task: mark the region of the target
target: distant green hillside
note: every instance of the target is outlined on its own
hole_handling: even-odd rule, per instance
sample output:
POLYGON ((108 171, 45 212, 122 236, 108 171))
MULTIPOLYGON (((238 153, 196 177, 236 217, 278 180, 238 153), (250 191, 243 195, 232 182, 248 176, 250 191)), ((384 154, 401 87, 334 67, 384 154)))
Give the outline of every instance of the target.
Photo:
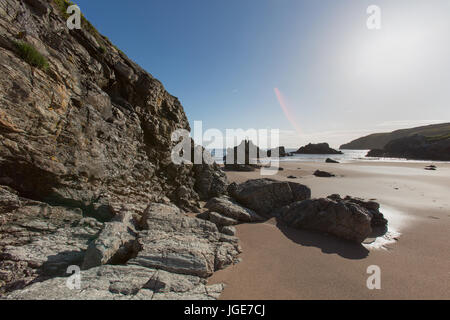
POLYGON ((438 124, 398 130, 388 133, 377 133, 373 134, 354 140, 347 144, 342 145, 339 149, 351 149, 355 150, 372 149, 383 149, 386 144, 395 139, 401 138, 413 135, 418 134, 429 137, 439 137, 446 136, 450 135, 450 123, 445 123, 441 124, 438 124))

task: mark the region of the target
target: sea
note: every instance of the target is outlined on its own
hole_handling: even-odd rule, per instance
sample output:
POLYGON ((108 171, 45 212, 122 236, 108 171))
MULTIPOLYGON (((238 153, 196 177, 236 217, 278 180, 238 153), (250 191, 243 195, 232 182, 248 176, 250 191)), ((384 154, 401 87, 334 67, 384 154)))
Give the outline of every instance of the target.
MULTIPOLYGON (((410 160, 402 158, 392 158, 370 157, 366 157, 367 153, 371 150, 340 150, 344 154, 294 154, 293 156, 285 157, 279 159, 280 162, 324 162, 328 157, 341 163, 347 163, 359 161, 386 162, 397 162, 420 163, 430 163, 430 161, 414 160, 410 160)), ((226 149, 208 149, 218 165, 223 163, 223 158, 226 154, 226 149)), ((298 149, 292 149, 286 148, 286 152, 294 152, 298 149)), ((431 161, 434 162, 440 162, 438 161, 431 161)))

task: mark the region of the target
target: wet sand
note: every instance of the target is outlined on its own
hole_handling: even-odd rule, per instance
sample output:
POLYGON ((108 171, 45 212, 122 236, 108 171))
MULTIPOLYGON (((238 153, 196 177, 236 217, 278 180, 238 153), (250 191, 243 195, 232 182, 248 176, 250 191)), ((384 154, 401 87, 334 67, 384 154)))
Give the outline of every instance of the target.
MULTIPOLYGON (((450 299, 450 164, 436 163, 438 170, 428 172, 423 168, 430 163, 357 162, 336 164, 305 162, 281 162, 280 166, 286 169, 269 178, 302 183, 312 188, 312 197, 323 197, 335 193, 376 200, 382 205, 382 211, 389 220, 390 229, 401 233, 398 238, 380 249, 370 245, 353 244, 327 235, 284 227, 272 220, 259 224, 245 224, 237 227, 243 250, 241 263, 215 273, 208 283, 225 283, 227 286, 220 299, 441 299, 450 299), (381 270, 381 290, 369 290, 366 285, 369 265, 378 265, 381 270), (338 175, 332 178, 318 178, 311 174, 317 169, 328 171, 338 175), (287 179, 291 175, 298 179, 287 179)), ((238 172, 226 172, 230 181, 240 182, 261 177, 257 171, 248 173, 238 172)))

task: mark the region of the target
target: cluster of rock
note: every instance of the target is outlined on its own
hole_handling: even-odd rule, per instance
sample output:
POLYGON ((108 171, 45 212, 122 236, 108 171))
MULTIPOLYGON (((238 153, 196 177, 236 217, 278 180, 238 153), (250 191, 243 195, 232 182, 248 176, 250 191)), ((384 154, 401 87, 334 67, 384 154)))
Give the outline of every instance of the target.
POLYGON ((291 154, 287 153, 284 146, 277 147, 266 151, 262 150, 257 146, 250 140, 243 140, 239 145, 233 148, 227 149, 227 154, 223 157, 224 163, 224 169, 230 171, 236 171, 249 172, 254 171, 261 168, 261 165, 259 163, 259 159, 263 158, 272 157, 282 158, 283 157, 291 156, 291 154))
POLYGON ((11 190, 3 187, 0 193, 0 207, 2 211, 0 269, 1 292, 11 292, 7 299, 211 299, 217 298, 223 289, 222 285, 206 286, 207 279, 215 271, 237 262, 240 251, 237 238, 220 232, 214 223, 188 216, 180 209, 174 205, 153 203, 140 215, 135 213, 136 208, 124 206, 118 212, 116 217, 108 222, 102 223, 92 218, 85 218, 80 210, 72 210, 61 207, 53 207, 46 204, 21 198, 11 190), (81 288, 72 291, 66 284, 67 278, 67 268, 73 265, 81 266, 81 288))
POLYGON ((300 148, 295 152, 293 153, 300 154, 343 154, 342 152, 331 148, 330 147, 328 143, 323 143, 313 144, 311 143, 307 145, 300 148))
POLYGON ((298 183, 277 181, 269 179, 258 179, 239 184, 231 183, 228 189, 230 195, 241 205, 251 209, 261 216, 268 218, 275 217, 281 222, 289 226, 302 229, 308 229, 328 233, 347 240, 358 242, 362 242, 374 232, 386 231, 387 221, 379 210, 380 206, 377 202, 348 197, 341 199, 339 195, 332 195, 327 198, 317 199, 311 199, 311 190, 307 187, 298 183))
POLYGON ((171 299, 178 298, 205 299, 217 298, 223 289, 222 285, 206 286, 206 279, 216 271, 239 261, 238 256, 241 251, 233 226, 242 223, 260 222, 272 217, 291 227, 328 233, 351 241, 362 242, 376 229, 386 229, 387 221, 380 212, 378 203, 349 197, 341 199, 339 194, 320 199, 311 199, 311 190, 302 184, 266 179, 255 179, 241 184, 231 183, 228 188, 229 195, 210 199, 204 207, 208 210, 195 217, 189 216, 173 204, 151 203, 141 214, 137 208, 127 204, 117 209, 115 217, 110 221, 102 223, 93 218, 84 218, 80 209, 71 210, 21 198, 9 188, 0 188, 0 208, 2 212, 2 235, 0 242, 2 260, 0 277, 7 291, 15 290, 6 297, 12 299, 171 299), (81 279, 84 279, 80 290, 71 290, 65 284, 65 273, 69 265, 82 265, 81 279))
POLYGON ((367 157, 402 158, 420 160, 429 160, 450 161, 450 135, 446 135, 437 137, 426 137, 422 135, 414 135, 393 140, 386 144, 383 149, 374 149, 368 152, 367 157))
POLYGON ((258 159, 262 156, 262 151, 250 140, 243 140, 239 145, 232 148, 228 148, 224 157, 223 156, 225 170, 236 171, 254 171, 261 167, 258 164, 258 159))

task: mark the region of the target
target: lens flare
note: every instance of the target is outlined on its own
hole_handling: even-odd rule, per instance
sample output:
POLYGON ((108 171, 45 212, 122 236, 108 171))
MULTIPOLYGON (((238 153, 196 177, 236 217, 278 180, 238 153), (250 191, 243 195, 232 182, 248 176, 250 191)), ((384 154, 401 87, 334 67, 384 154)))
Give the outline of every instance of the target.
POLYGON ((286 100, 278 88, 274 88, 274 91, 280 106, 287 119, 300 136, 302 132, 299 125, 296 121, 294 116, 293 115, 289 106, 286 102, 286 100))

